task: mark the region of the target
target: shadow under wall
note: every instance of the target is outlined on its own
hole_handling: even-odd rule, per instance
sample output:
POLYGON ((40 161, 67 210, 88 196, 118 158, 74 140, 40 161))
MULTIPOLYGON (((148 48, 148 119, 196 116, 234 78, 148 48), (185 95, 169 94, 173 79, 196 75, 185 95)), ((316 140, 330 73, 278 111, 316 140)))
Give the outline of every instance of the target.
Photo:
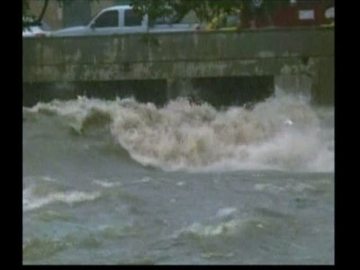
POLYGON ((250 76, 243 76, 241 77, 232 77, 210 78, 198 78, 192 79, 192 85, 194 94, 198 96, 200 100, 203 100, 211 104, 216 107, 225 106, 242 105, 261 101, 271 96, 274 92, 274 76, 258 76, 254 77, 250 76))
POLYGON ((136 80, 132 81, 109 81, 103 82, 99 81, 95 82, 74 82, 40 83, 23 83, 23 106, 32 106, 39 102, 49 102, 55 99, 62 100, 66 100, 75 99, 79 96, 85 96, 89 98, 96 98, 108 100, 113 100, 116 98, 126 98, 133 97, 140 102, 153 102, 156 104, 164 104, 167 100, 167 84, 165 80, 136 80))
POLYGON ((88 82, 54 83, 23 83, 23 106, 32 106, 39 102, 49 102, 54 99, 65 100, 75 99, 79 96, 112 100, 116 98, 124 98, 133 97, 140 102, 152 102, 161 107, 170 100, 180 97, 187 97, 194 99, 198 102, 206 102, 216 107, 238 105, 257 102, 266 99, 274 93, 274 80, 273 76, 249 77, 194 78, 190 79, 162 80, 144 80, 122 81, 88 82))

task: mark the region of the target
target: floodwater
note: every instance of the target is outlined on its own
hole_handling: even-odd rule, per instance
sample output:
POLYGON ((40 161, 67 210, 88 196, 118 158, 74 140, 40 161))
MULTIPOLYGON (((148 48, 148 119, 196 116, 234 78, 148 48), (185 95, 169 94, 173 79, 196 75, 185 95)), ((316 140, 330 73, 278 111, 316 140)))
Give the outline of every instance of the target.
POLYGON ((55 100, 23 108, 23 264, 334 264, 334 108, 313 106, 307 98, 297 95, 277 94, 250 107, 238 106, 215 108, 206 103, 194 104, 183 98, 172 100, 162 107, 149 103, 141 103, 131 98, 110 100, 81 97, 65 101, 55 100))

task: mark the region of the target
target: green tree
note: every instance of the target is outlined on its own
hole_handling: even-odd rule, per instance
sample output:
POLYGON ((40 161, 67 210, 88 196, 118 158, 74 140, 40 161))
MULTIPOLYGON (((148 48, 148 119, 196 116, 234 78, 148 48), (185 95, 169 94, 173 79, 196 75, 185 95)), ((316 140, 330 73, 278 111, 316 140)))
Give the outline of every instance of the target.
MULTIPOLYGON (((70 14, 70 18, 72 15, 73 11, 71 8, 72 5, 76 5, 76 7, 80 8, 77 18, 75 18, 75 20, 79 20, 80 18, 80 23, 81 23, 90 16, 90 4, 89 6, 90 1, 94 1, 94 0, 78 1, 80 0, 74 1, 76 0, 55 0, 63 6, 65 11, 70 14)), ((29 1, 36 1, 34 0, 22 0, 23 25, 23 27, 25 27, 31 24, 35 24, 41 22, 46 11, 49 3, 49 0, 35 0, 37 1, 41 1, 43 2, 43 6, 40 13, 35 15, 30 12, 30 8, 29 1)))
POLYGON ((267 19, 271 22, 271 18, 270 14, 276 9, 284 5, 288 5, 290 0, 213 0, 132 0, 131 4, 140 15, 148 14, 150 21, 162 16, 168 16, 173 17, 175 22, 180 20, 190 11, 194 11, 196 15, 201 22, 209 22, 217 18, 223 17, 229 14, 241 14, 240 18, 244 21, 246 21, 259 18, 259 14, 265 14, 267 19))
POLYGON ((24 17, 32 17, 34 20, 34 22, 39 22, 42 20, 47 8, 49 1, 50 0, 43 0, 43 6, 41 11, 39 15, 36 17, 32 14, 30 14, 29 4, 28 0, 22 0, 23 16, 23 21, 26 20, 24 17))

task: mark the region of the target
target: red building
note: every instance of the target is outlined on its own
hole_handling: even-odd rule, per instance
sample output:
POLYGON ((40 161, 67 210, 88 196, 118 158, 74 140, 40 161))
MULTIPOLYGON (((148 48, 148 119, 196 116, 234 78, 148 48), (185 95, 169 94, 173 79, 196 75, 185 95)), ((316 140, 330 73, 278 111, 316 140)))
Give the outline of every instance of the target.
POLYGON ((253 6, 251 13, 243 22, 243 28, 250 28, 273 27, 285 27, 308 26, 316 26, 328 24, 334 22, 335 16, 335 11, 334 0, 294 0, 282 1, 282 4, 270 10, 266 9, 269 7, 264 4, 265 0, 252 1, 258 3, 257 6, 253 6))
POLYGON ((281 8, 274 13, 273 18, 273 22, 275 26, 283 27, 294 26, 312 26, 328 24, 334 21, 334 0, 331 1, 327 0, 296 0, 298 1, 293 1, 287 7, 281 8))

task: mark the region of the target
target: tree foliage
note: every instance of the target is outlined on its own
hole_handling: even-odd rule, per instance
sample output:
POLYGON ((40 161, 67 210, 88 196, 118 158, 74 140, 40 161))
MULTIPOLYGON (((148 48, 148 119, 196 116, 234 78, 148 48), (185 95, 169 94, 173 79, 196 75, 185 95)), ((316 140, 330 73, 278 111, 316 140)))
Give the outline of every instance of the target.
POLYGON ((226 12, 229 13, 239 8, 240 5, 243 0, 223 0, 219 1, 209 0, 132 0, 131 4, 138 13, 142 15, 148 14, 150 20, 152 20, 162 16, 174 17, 175 21, 179 20, 185 16, 189 11, 194 11, 199 20, 204 21, 210 21, 214 17, 218 15, 222 12, 226 12))
MULTIPOLYGON (((25 27, 30 24, 36 24, 41 22, 46 11, 49 3, 49 0, 43 0, 43 5, 40 14, 36 15, 31 13, 30 10, 29 0, 22 0, 22 4, 23 22, 23 27, 25 27)), ((59 1, 61 0, 56 0, 59 1)))
MULTIPOLYGON (((37 24, 41 22, 46 11, 50 0, 41 0, 43 4, 41 11, 39 14, 32 14, 30 10, 30 6, 29 1, 35 1, 33 0, 22 0, 22 10, 23 18, 22 20, 23 28, 29 26, 27 25, 37 24)), ((65 2, 74 1, 76 0, 54 0, 52 1, 57 1, 59 5, 63 6, 65 2)), ((101 1, 99 0, 88 0, 91 1, 101 1)), ((38 1, 40 2, 40 0, 37 0, 38 1)))
POLYGON ((289 4, 289 0, 213 0, 132 0, 132 5, 137 12, 141 15, 148 14, 150 19, 153 20, 158 17, 165 16, 173 17, 175 22, 181 20, 189 11, 193 11, 201 22, 209 22, 215 18, 222 15, 237 14, 242 13, 241 19, 247 19, 250 17, 255 17, 259 11, 263 13, 269 14, 275 9, 289 4))

